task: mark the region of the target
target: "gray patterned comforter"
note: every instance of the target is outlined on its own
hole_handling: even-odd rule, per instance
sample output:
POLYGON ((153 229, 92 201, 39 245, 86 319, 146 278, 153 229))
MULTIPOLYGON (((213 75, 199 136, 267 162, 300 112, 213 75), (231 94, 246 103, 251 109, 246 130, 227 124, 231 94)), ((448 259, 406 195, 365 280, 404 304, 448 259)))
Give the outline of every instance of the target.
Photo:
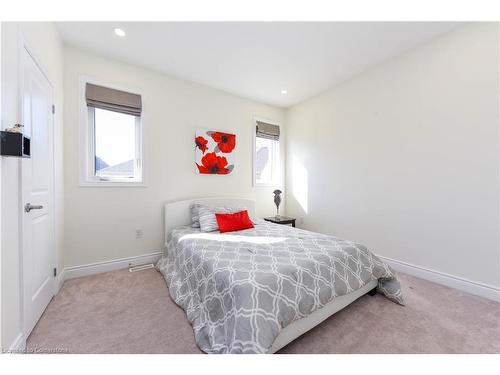
POLYGON ((208 353, 267 353, 282 328, 322 307, 336 297, 353 292, 372 280, 378 279, 378 291, 395 302, 403 304, 400 286, 392 270, 364 246, 338 238, 262 221, 252 229, 224 234, 200 232, 199 228, 183 227, 172 231, 166 252, 156 266, 165 277, 172 299, 186 311, 188 319, 192 324, 196 341, 201 350, 208 353))

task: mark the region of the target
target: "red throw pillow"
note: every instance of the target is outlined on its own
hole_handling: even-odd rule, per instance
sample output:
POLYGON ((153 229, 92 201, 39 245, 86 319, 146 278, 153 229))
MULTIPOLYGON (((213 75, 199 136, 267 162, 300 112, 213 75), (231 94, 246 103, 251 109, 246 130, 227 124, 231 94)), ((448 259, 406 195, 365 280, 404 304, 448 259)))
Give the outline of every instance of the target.
POLYGON ((246 211, 242 211, 234 213, 215 213, 216 219, 221 233, 253 228, 254 226, 252 222, 249 217, 247 209, 246 211))

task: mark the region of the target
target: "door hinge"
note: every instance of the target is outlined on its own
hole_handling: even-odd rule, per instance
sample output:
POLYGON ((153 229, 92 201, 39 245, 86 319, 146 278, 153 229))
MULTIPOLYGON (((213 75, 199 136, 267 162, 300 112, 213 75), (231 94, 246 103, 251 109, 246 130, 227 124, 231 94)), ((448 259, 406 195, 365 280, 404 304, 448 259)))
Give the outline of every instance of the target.
POLYGON ((57 276, 57 268, 54 268, 53 271, 54 278, 55 277, 57 276))
POLYGON ((55 105, 52 105, 52 114, 55 114, 55 105))

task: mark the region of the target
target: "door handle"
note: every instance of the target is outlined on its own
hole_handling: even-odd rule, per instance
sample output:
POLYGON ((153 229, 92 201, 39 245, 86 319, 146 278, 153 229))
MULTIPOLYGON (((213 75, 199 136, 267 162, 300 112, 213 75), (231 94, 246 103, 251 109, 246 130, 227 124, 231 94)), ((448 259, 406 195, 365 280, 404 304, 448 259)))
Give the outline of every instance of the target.
POLYGON ((27 203, 24 208, 25 212, 28 213, 32 210, 35 209, 43 209, 43 206, 41 205, 31 205, 31 203, 27 203))

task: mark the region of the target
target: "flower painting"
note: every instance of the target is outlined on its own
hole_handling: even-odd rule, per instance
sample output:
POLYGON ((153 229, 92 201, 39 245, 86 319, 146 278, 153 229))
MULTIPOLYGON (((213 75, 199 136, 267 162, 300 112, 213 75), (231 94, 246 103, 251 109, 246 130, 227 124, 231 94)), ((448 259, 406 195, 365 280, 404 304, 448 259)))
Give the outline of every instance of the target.
POLYGON ((217 131, 203 130, 197 130, 195 137, 195 161, 196 171, 201 174, 213 174, 226 175, 231 173, 234 168, 234 151, 236 147, 236 135, 229 133, 217 131))

